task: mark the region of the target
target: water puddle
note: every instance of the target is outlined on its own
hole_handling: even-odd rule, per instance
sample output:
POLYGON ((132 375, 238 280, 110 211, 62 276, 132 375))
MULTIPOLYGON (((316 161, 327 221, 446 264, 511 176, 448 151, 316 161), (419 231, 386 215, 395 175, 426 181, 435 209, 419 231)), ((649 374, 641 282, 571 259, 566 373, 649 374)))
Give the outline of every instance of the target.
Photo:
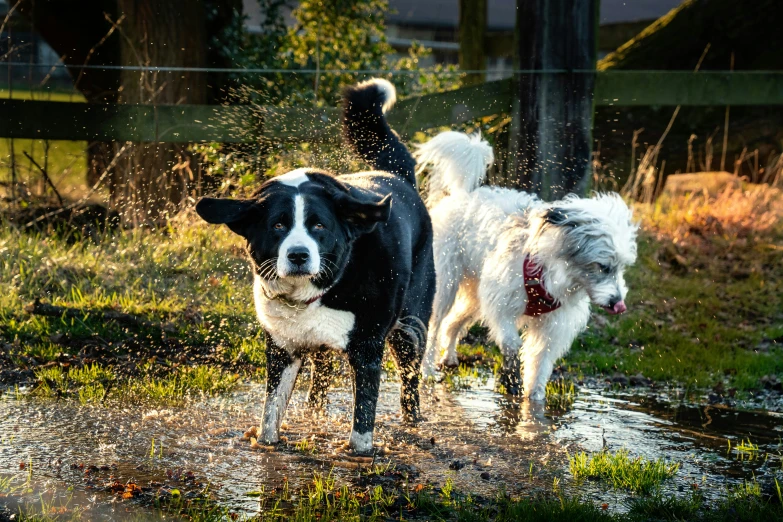
MULTIPOLYGON (((128 408, 82 407, 72 402, 0 399, 0 481, 11 479, 17 486, 14 503, 39 503, 39 493, 55 494, 52 504, 85 511, 91 520, 137 518, 154 495, 202 496, 207 485, 210 496, 238 513, 249 515, 259 512, 258 494, 286 486, 295 489, 311 482, 314 473, 332 474, 338 481, 357 483, 369 466, 345 455, 343 446, 350 428, 352 394, 348 388, 333 389, 326 415, 316 417, 305 405, 305 390, 297 390, 282 430, 290 444, 273 452, 254 449, 241 437, 245 429, 260 422, 264 386, 252 383, 230 394, 178 408, 128 408), (123 500, 122 484, 135 483, 146 493, 134 500, 123 500)), ((608 491, 601 484, 573 485, 567 473, 567 452, 627 449, 634 455, 668 459, 682 463, 676 478, 665 486, 673 491, 694 487, 723 492, 728 484, 781 472, 783 416, 679 404, 657 395, 608 395, 597 390, 582 389, 569 412, 556 413, 496 394, 491 380, 472 382, 470 388, 451 392, 440 385, 424 391, 422 399, 426 421, 414 428, 401 424, 396 381, 383 382, 375 442, 384 449, 374 464, 402 472, 411 484, 442 484, 450 477, 456 490, 491 496, 501 488, 512 494, 531 494, 551 487, 557 478, 565 489, 603 501, 613 497, 620 504, 625 493, 608 491), (754 445, 739 451, 741 441, 749 439, 754 445)))

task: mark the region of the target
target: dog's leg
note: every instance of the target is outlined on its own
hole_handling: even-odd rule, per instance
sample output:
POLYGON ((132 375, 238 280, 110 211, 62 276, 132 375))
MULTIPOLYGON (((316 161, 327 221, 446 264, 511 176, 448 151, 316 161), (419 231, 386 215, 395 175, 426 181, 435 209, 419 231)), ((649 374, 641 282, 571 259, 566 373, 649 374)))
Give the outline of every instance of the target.
POLYGON ((516 327, 516 321, 511 317, 504 317, 499 323, 494 326, 490 325, 490 329, 495 332, 496 342, 498 343, 503 359, 502 367, 500 371, 499 383, 504 387, 507 394, 514 395, 519 395, 521 390, 520 361, 520 350, 522 342, 516 327))
POLYGON ((261 438, 266 443, 276 443, 279 439, 279 432, 283 417, 293 390, 300 367, 302 362, 300 358, 294 358, 285 350, 277 346, 268 334, 266 340, 267 378, 261 438))
POLYGON ((377 340, 365 340, 349 347, 347 351, 349 355, 349 361, 354 374, 354 403, 353 426, 348 445, 357 453, 366 454, 372 453, 372 441, 381 374, 381 369, 384 339, 377 340))
POLYGON ((334 375, 332 352, 326 347, 320 347, 311 354, 312 381, 308 396, 308 402, 311 408, 315 410, 321 410, 326 407, 327 401, 326 394, 334 375))
POLYGON ((586 326, 590 315, 589 306, 589 301, 585 300, 572 305, 566 305, 559 309, 529 321, 529 326, 525 333, 523 353, 524 365, 524 387, 526 396, 532 401, 544 401, 546 396, 546 385, 552 373, 556 361, 567 354, 576 337, 586 326))
POLYGON ((522 345, 522 341, 519 335, 516 324, 516 317, 512 315, 513 309, 507 308, 500 309, 496 308, 489 314, 485 314, 484 319, 494 340, 499 346, 503 359, 502 367, 500 371, 499 382, 505 389, 506 393, 517 396, 520 392, 521 381, 520 374, 520 349, 522 345))
POLYGON ((448 259, 442 259, 436 256, 436 271, 437 275, 436 290, 433 306, 433 311, 429 326, 427 345, 422 366, 422 377, 427 378, 432 378, 436 376, 436 360, 439 354, 440 347, 439 334, 442 322, 452 308, 459 289, 460 282, 456 267, 447 263, 448 259))
POLYGON ((520 349, 522 345, 517 326, 518 318, 522 316, 527 302, 524 292, 519 293, 519 281, 507 267, 507 262, 489 259, 485 264, 479 283, 478 293, 480 301, 480 309, 482 318, 489 329, 494 341, 499 345, 503 360, 503 364, 500 372, 499 381, 509 395, 519 395, 521 389, 520 366, 520 349))
POLYGON ((456 347, 460 337, 471 319, 475 317, 478 310, 478 305, 474 287, 470 284, 463 284, 458 296, 457 300, 448 316, 444 319, 441 329, 443 334, 442 338, 444 351, 439 365, 450 368, 457 367, 459 363, 458 360, 456 347))
POLYGON ((403 417, 406 422, 418 422, 421 418, 420 411, 419 388, 422 347, 426 337, 426 332, 421 321, 412 316, 401 318, 402 326, 394 330, 390 336, 388 341, 399 371, 402 383, 400 400, 403 412, 403 417))

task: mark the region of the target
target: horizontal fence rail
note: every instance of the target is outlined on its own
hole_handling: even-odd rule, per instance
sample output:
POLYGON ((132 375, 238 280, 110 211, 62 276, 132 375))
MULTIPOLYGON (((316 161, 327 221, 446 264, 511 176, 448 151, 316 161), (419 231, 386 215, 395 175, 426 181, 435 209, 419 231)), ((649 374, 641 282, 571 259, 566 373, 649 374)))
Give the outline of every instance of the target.
MULTIPOLYGON (((141 105, 97 104, 1 99, 0 104, 0 137, 63 140, 156 142, 252 142, 263 138, 292 142, 332 140, 339 136, 339 108, 282 108, 248 105, 211 106, 205 105, 141 105)), ((596 74, 594 101, 597 106, 662 106, 783 105, 783 72, 682 72, 662 71, 558 72, 535 73, 555 75, 578 74, 596 74)), ((404 136, 426 129, 463 123, 479 117, 507 113, 511 108, 512 80, 501 80, 441 93, 410 98, 400 101, 388 115, 391 125, 404 136)))

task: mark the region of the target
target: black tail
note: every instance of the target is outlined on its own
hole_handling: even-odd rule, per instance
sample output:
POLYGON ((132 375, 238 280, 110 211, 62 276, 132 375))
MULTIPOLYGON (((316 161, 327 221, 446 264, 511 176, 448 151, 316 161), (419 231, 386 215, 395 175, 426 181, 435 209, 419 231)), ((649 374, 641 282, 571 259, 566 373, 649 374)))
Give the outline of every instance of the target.
POLYGON ((356 154, 372 165, 373 169, 397 174, 416 187, 415 169, 416 162, 406 147, 388 124, 384 114, 396 102, 396 92, 394 86, 386 80, 376 78, 343 89, 343 122, 345 138, 356 154))

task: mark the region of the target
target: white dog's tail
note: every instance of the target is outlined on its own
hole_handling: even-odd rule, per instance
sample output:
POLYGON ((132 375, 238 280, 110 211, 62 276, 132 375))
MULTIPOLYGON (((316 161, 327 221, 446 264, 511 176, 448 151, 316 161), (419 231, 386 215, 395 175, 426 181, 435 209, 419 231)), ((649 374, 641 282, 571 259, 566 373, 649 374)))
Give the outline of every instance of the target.
POLYGON ((494 163, 494 156, 492 148, 489 143, 482 139, 480 133, 470 136, 461 132, 448 131, 439 134, 428 142, 418 147, 414 154, 419 164, 417 175, 421 173, 425 168, 429 167, 427 202, 427 207, 432 207, 445 196, 459 192, 470 192, 479 187, 486 177, 487 169, 494 163))

